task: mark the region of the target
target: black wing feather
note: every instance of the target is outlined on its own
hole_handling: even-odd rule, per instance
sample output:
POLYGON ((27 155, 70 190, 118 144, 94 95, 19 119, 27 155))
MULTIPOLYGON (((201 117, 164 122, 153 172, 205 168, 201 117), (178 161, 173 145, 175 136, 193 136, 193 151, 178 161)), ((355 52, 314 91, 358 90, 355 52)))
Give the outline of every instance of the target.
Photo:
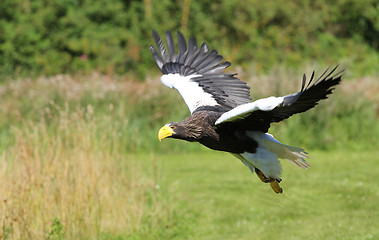
POLYGON ((176 59, 175 46, 174 41, 172 35, 170 31, 168 31, 166 32, 167 48, 169 52, 170 58, 170 62, 174 62, 178 61, 176 59))
POLYGON ((168 62, 169 58, 166 52, 165 46, 164 45, 158 33, 154 30, 153 31, 153 36, 155 40, 157 46, 160 52, 161 57, 163 62, 168 62))
POLYGON ((314 78, 314 72, 313 72, 307 87, 300 92, 294 95, 288 95, 284 97, 284 100, 282 105, 275 108, 271 111, 267 112, 268 117, 271 122, 279 122, 283 120, 288 118, 294 114, 301 113, 306 111, 316 106, 320 100, 327 98, 327 95, 331 94, 334 89, 333 86, 339 84, 342 78, 342 71, 335 73, 332 77, 331 74, 336 71, 337 66, 333 70, 328 73, 325 77, 321 78, 326 72, 319 77, 311 86, 311 83, 314 78))
POLYGON ((164 45, 158 33, 154 29, 153 34, 158 50, 158 51, 151 44, 150 50, 159 69, 165 74, 175 74, 177 73, 183 76, 197 75, 192 80, 198 83, 201 88, 206 92, 212 94, 213 98, 227 111, 241 104, 247 103, 251 101, 249 88, 245 83, 235 77, 235 74, 225 73, 224 70, 232 64, 229 62, 223 62, 223 57, 215 50, 210 51, 208 46, 204 43, 198 49, 195 37, 191 37, 188 42, 188 48, 184 36, 178 31, 177 35, 178 41, 178 53, 176 53, 174 41, 170 31, 166 31, 166 36, 168 55, 164 45))
POLYGON ((338 72, 333 75, 337 67, 331 71, 325 71, 314 83, 314 71, 308 83, 306 83, 306 77, 304 74, 303 78, 301 91, 297 93, 284 96, 283 103, 276 107, 270 111, 265 111, 259 110, 246 113, 239 119, 229 122, 221 123, 219 127, 231 126, 238 129, 262 131, 267 132, 272 122, 279 122, 295 114, 304 112, 316 106, 320 100, 325 99, 332 93, 334 86, 340 83, 343 71, 338 72), (328 74, 324 74, 328 72, 328 74))

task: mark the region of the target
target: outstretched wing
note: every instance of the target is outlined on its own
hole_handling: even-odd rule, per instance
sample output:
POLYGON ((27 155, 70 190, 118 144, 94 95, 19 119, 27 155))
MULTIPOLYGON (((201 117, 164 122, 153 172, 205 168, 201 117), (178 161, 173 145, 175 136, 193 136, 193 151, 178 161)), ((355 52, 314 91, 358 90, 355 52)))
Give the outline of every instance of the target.
POLYGON ((332 71, 328 72, 328 69, 312 84, 314 77, 314 71, 307 85, 306 82, 306 77, 304 73, 301 91, 293 94, 282 97, 271 97, 259 100, 249 103, 241 105, 221 115, 219 119, 215 122, 218 127, 232 126, 238 129, 253 130, 257 130, 267 132, 272 122, 278 122, 288 118, 294 114, 304 112, 316 106, 321 99, 326 99, 328 94, 332 93, 333 87, 334 86, 340 83, 343 71, 333 74, 338 66, 336 66, 332 71))
POLYGON ((157 31, 153 31, 153 36, 157 46, 158 52, 153 45, 150 45, 150 49, 157 65, 164 75, 161 78, 162 83, 168 87, 177 89, 183 98, 191 113, 193 113, 198 107, 207 106, 221 106, 227 111, 239 105, 251 102, 249 87, 243 82, 230 73, 225 73, 224 69, 230 66, 231 62, 223 62, 223 57, 215 50, 209 51, 208 46, 204 43, 198 49, 195 38, 191 37, 188 43, 188 48, 184 36, 178 31, 177 35, 178 41, 178 52, 176 52, 173 38, 170 31, 166 31, 167 51, 157 31))

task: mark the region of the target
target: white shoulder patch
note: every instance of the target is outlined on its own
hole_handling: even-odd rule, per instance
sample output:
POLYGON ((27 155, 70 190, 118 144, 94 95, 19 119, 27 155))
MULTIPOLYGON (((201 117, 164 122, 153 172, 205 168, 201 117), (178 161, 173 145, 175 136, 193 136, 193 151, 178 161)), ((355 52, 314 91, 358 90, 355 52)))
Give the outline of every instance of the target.
POLYGON ((219 104, 217 102, 210 93, 205 92, 199 85, 198 83, 191 80, 191 78, 197 77, 202 75, 182 76, 176 73, 177 74, 166 74, 161 77, 161 81, 164 85, 168 87, 177 89, 180 94, 188 107, 191 113, 201 106, 214 106, 219 104))
POLYGON ((259 110, 264 111, 270 111, 274 109, 276 107, 283 102, 283 97, 267 97, 269 98, 260 99, 253 102, 240 105, 229 111, 222 114, 215 124, 220 124, 220 123, 232 121, 238 119, 243 118, 245 114, 255 111, 259 110))

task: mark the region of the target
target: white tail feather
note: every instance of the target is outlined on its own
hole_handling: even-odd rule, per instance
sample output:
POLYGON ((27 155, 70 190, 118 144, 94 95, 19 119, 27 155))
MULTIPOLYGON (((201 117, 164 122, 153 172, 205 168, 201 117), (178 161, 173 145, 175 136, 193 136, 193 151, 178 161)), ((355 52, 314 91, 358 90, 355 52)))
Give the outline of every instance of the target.
POLYGON ((278 141, 271 136, 272 140, 271 138, 266 139, 265 142, 270 151, 276 154, 280 158, 285 159, 292 163, 301 168, 306 168, 310 167, 310 164, 303 158, 308 158, 308 156, 304 149, 299 148, 283 144, 278 141))
POLYGON ((232 154, 239 159, 254 173, 255 168, 259 169, 265 176, 276 179, 280 179, 282 169, 278 158, 287 159, 288 161, 301 168, 307 168, 311 165, 303 159, 308 157, 308 156, 304 149, 286 145, 281 143, 272 136, 271 134, 253 131, 247 131, 247 136, 251 138, 257 142, 258 146, 255 153, 246 152, 239 154, 232 154))

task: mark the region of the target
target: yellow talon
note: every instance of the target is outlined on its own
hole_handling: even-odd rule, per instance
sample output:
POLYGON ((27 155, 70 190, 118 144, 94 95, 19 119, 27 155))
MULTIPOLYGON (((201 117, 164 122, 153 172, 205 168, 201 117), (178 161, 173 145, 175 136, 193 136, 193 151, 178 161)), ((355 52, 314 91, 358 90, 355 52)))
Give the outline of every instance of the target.
POLYGON ((269 182, 269 178, 266 177, 259 169, 255 168, 255 171, 257 175, 262 182, 267 183, 269 182))
POLYGON ((281 179, 278 180, 270 177, 270 178, 265 176, 259 169, 255 168, 255 171, 260 180, 265 183, 270 183, 271 188, 272 188, 275 193, 283 193, 283 189, 279 186, 279 181, 280 183, 281 179))
POLYGON ((274 192, 277 193, 283 193, 283 189, 279 186, 279 183, 275 180, 274 180, 270 182, 270 185, 274 192))

